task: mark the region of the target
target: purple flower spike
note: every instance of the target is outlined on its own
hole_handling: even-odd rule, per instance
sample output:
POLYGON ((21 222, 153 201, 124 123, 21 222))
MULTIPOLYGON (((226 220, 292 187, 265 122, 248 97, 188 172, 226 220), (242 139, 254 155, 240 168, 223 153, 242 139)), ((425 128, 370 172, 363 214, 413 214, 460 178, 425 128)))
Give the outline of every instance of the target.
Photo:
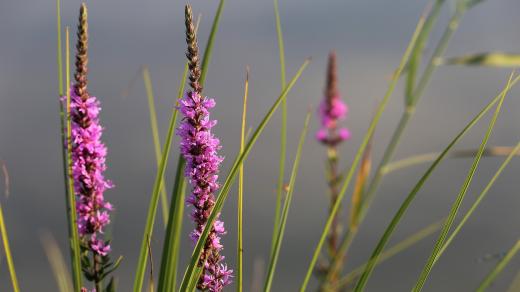
MULTIPOLYGON (((176 134, 181 137, 180 150, 186 162, 185 174, 193 188, 192 192, 186 201, 194 207, 191 216, 196 225, 195 230, 190 234, 190 238, 196 243, 204 229, 215 202, 214 194, 220 186, 217 180, 219 167, 223 159, 217 152, 221 148, 220 141, 211 133, 211 129, 217 122, 210 119, 209 109, 214 108, 215 100, 201 96, 198 92, 190 91, 181 99, 179 108, 184 117, 183 121, 176 134)), ((223 287, 231 282, 232 270, 228 270, 226 265, 222 264, 224 257, 219 254, 223 247, 220 236, 226 233, 223 222, 217 219, 214 223, 208 238, 203 255, 205 272, 199 284, 200 288, 212 291, 221 291, 223 287)))
POLYGON ((89 96, 84 100, 77 92, 77 86, 73 85, 70 90, 71 98, 71 129, 72 151, 72 175, 74 183, 74 190, 77 197, 76 207, 79 233, 82 238, 86 240, 89 248, 95 254, 106 256, 110 250, 110 246, 100 238, 104 231, 104 227, 111 222, 108 211, 112 210, 112 205, 104 200, 104 191, 113 187, 112 183, 104 178, 103 174, 106 169, 105 163, 107 151, 105 146, 101 140, 102 128, 99 123, 98 115, 100 111, 99 102, 95 97, 89 96))
POLYGON ((338 127, 338 122, 346 118, 348 111, 348 107, 342 100, 337 88, 336 56, 334 52, 331 52, 329 59, 329 64, 327 80, 327 85, 324 99, 321 103, 318 112, 321 119, 321 127, 316 134, 316 139, 324 144, 331 146, 334 146, 341 142, 349 139, 351 135, 349 129, 338 127))

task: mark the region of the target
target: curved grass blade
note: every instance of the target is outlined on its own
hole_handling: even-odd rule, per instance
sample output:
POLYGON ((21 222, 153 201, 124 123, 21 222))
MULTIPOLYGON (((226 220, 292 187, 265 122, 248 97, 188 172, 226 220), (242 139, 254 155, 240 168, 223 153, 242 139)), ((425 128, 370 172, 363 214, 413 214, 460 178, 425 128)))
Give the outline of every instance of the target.
POLYGON ((506 86, 506 90, 502 95, 499 101, 484 137, 482 141, 477 154, 474 159, 470 169, 455 201, 452 206, 445 223, 436 242, 431 254, 426 264, 423 269, 419 278, 413 290, 415 292, 420 292, 422 289, 439 255, 439 253, 453 224, 456 217, 477 169, 484 150, 494 128, 494 126, 499 115, 505 97, 510 88, 510 84, 513 77, 514 72, 510 77, 506 86))
POLYGON ((450 58, 443 60, 441 64, 446 65, 457 65, 478 66, 501 67, 520 67, 520 54, 515 54, 495 52, 491 52, 489 53, 482 53, 450 58))
POLYGON ((479 195, 468 211, 466 213, 463 218, 454 230, 446 240, 443 245, 435 259, 434 264, 440 257, 451 243, 457 234, 458 234, 469 218, 474 212, 479 205, 485 197, 498 178, 505 168, 509 163, 517 152, 520 151, 520 141, 510 153, 504 161, 483 190, 479 195))
MULTIPOLYGON (((284 189, 285 171, 287 139, 287 101, 284 99, 281 106, 281 110, 280 141, 280 148, 279 171, 275 209, 275 218, 274 220, 270 254, 272 254, 276 240, 275 236, 277 231, 280 219, 280 215, 282 200, 284 189)), ((279 50, 281 89, 283 90, 286 85, 286 79, 285 56, 284 43, 278 5, 278 0, 273 0, 275 17, 277 36, 279 50)))
POLYGON ((284 207, 282 211, 280 224, 279 224, 277 232, 275 245, 272 253, 267 273, 267 276, 264 288, 265 292, 271 291, 272 282, 273 280, 283 239, 290 206, 291 205, 293 190, 294 192, 295 183, 298 172, 301 153, 307 132, 311 113, 309 112, 306 117, 303 129, 301 133, 291 174, 287 195, 284 203, 284 207))
MULTIPOLYGON (((69 204, 67 207, 68 217, 69 221, 68 222, 71 246, 73 281, 75 291, 80 291, 82 284, 81 266, 79 237, 77 223, 77 217, 75 208, 76 204, 73 178, 72 177, 72 141, 71 137, 72 133, 70 106, 71 102, 70 90, 66 90, 66 108, 67 130, 67 158, 68 166, 67 164, 68 184, 68 200, 69 204)), ((69 29, 70 28, 66 27, 66 84, 70 86, 70 52, 69 29)))
POLYGON ((223 8, 226 0, 220 0, 213 22, 209 37, 207 43, 204 53, 203 58, 201 65, 201 75, 199 81, 202 87, 204 85, 205 79, 207 73, 207 69, 211 58, 215 38, 219 25, 223 8))
POLYGON ((182 282, 180 291, 192 291, 188 288, 195 286, 200 272, 197 267, 201 253, 209 234, 211 227, 216 219, 217 215, 221 210, 226 199, 230 188, 240 166, 246 158, 270 119, 271 119, 275 111, 299 78, 303 71, 311 60, 306 60, 299 69, 293 78, 266 114, 246 145, 243 152, 238 155, 220 191, 212 211, 206 224, 206 227, 200 237, 193 252, 191 260, 182 282))
POLYGON ((66 264, 62 254, 54 238, 49 234, 44 234, 42 237, 42 241, 45 252, 47 257, 50 264, 60 292, 65 292, 74 291, 73 286, 69 272, 66 264))
POLYGON ((520 249, 520 240, 518 240, 515 245, 511 248, 505 256, 495 267, 482 282, 476 291, 479 292, 483 292, 492 284, 495 279, 503 270, 516 254, 520 249))
MULTIPOLYGON (((170 206, 170 210, 163 247, 161 261, 161 266, 158 283, 158 291, 175 291, 176 287, 178 265, 180 250, 180 244, 183 218, 184 214, 184 202, 186 187, 186 182, 184 176, 185 161, 180 154, 179 154, 175 176, 175 180, 172 195, 172 200, 170 206)), ((182 97, 188 72, 188 65, 186 62, 184 69, 177 97, 177 101, 182 97)))
MULTIPOLYGON (((407 209, 415 198, 418 192, 429 177, 441 161, 445 158, 447 154, 453 147, 467 132, 470 129, 491 109, 494 104, 498 102, 502 95, 507 92, 508 88, 506 88, 481 110, 457 135, 430 166, 411 191, 403 202, 399 209, 386 229, 383 235, 379 241, 371 256, 369 263, 366 267, 356 286, 355 291, 358 292, 363 290, 375 266, 380 255, 407 209)), ((516 83, 520 78, 518 77, 510 84, 512 85, 516 83)))
MULTIPOLYGON (((436 157, 441 153, 438 152, 432 152, 430 153, 420 154, 401 159, 388 164, 384 167, 382 171, 384 175, 386 175, 392 172, 421 164, 434 161, 436 157)), ((511 154, 518 156, 520 156, 520 151, 515 151, 513 147, 495 146, 491 146, 493 147, 488 147, 484 150, 483 157, 489 157, 508 156, 511 154)), ((449 154, 447 158, 466 158, 470 157, 473 158, 477 154, 478 149, 464 149, 460 150, 454 150, 453 153, 449 154)))
POLYGON ((12 285, 13 287, 13 291, 15 292, 19 292, 20 290, 15 269, 9 244, 8 236, 4 219, 3 211, 0 203, 0 230, 5 253, 12 285))
MULTIPOLYGON (((240 167, 239 172, 237 210, 238 208, 238 219, 237 258, 237 282, 236 284, 238 292, 241 292, 243 288, 243 196, 244 174, 243 163, 240 167)), ((249 82, 249 67, 246 71, 246 76, 243 101, 243 108, 241 129, 240 142, 240 151, 243 152, 245 144, 245 131, 246 125, 247 105, 249 82)))
POLYGON ((370 138, 373 134, 381 116, 385 109, 389 99, 395 88, 402 72, 409 58, 412 49, 415 45, 420 31, 421 31, 424 24, 424 17, 421 17, 416 27, 410 42, 401 60, 397 70, 394 73, 388 89, 383 99, 378 106, 377 111, 370 125, 356 154, 355 158, 349 171, 345 177, 344 182, 335 204, 330 213, 318 243, 315 249, 300 290, 302 292, 306 290, 309 281, 313 270, 332 223, 333 218, 336 214, 343 199, 350 182, 363 153, 369 142, 370 138))
MULTIPOLYGON (((159 167, 160 162, 162 154, 161 153, 161 144, 159 134, 155 104, 155 100, 151 78, 150 73, 148 67, 144 66, 142 69, 143 80, 145 85, 147 97, 151 128, 154 145, 154 149, 156 160, 157 167, 159 167)), ((165 182, 163 176, 161 186, 160 198, 161 202, 163 219, 164 225, 166 226, 168 222, 168 201, 165 182)))
MULTIPOLYGON (((376 264, 378 265, 389 259, 419 242, 420 241, 431 235, 440 229, 444 220, 442 220, 431 224, 411 235, 393 246, 385 250, 381 255, 376 264)), ((359 266, 353 270, 344 277, 340 279, 335 287, 331 287, 333 291, 340 290, 362 274, 364 270, 368 263, 366 263, 360 266, 359 266)))

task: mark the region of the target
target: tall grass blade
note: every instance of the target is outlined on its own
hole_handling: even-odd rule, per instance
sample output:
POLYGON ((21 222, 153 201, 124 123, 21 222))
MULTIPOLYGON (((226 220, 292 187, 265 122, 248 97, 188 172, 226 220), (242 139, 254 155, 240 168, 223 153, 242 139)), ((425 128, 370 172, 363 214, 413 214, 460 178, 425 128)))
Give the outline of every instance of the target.
POLYGON ((301 133, 292 170, 287 194, 281 216, 281 220, 278 229, 276 237, 275 247, 271 255, 270 261, 267 273, 267 276, 264 288, 265 292, 271 291, 272 283, 274 276, 283 239, 290 206, 291 205, 292 197, 294 191, 295 183, 299 168, 299 164, 301 156, 301 152, 304 144, 307 133, 309 121, 312 114, 309 112, 306 117, 303 129, 301 133))
POLYGON ((519 239, 516 243, 508 252, 499 262, 495 267, 482 282, 476 291, 479 292, 484 292, 493 282, 496 278, 503 270, 513 258, 520 249, 520 241, 519 239))
POLYGON ((67 292, 74 291, 72 282, 70 274, 67 265, 55 239, 49 234, 44 234, 42 237, 42 241, 45 252, 48 260, 50 264, 60 292, 67 292))
POLYGON ((479 195, 468 211, 466 213, 463 218, 454 230, 446 240, 443 245, 436 257, 434 264, 440 257, 451 243, 455 237, 466 223, 469 218, 474 212, 485 197, 498 178, 517 152, 520 151, 520 141, 510 153, 504 161, 483 190, 479 195))
MULTIPOLYGON (((160 162, 162 154, 161 153, 161 144, 159 134, 155 104, 155 100, 151 78, 149 68, 145 66, 142 69, 142 73, 147 95, 148 106, 150 117, 150 123, 152 131, 152 135, 154 144, 154 150, 156 159, 157 167, 159 167, 160 162)), ((164 177, 162 178, 160 195, 162 210, 162 214, 165 227, 168 221, 168 201, 165 182, 164 177)))
MULTIPOLYGON (((376 264, 377 265, 382 263, 405 250, 413 246, 422 240, 431 235, 440 229, 444 220, 438 221, 427 226, 387 249, 382 253, 376 264)), ((338 281, 337 286, 331 288, 336 290, 340 289, 344 287, 350 283, 355 279, 360 276, 363 272, 368 263, 364 263, 363 265, 359 266, 346 275, 346 276, 338 281)))
MULTIPOLYGON (((271 254, 272 254, 276 240, 276 233, 279 225, 282 200, 284 189, 285 171, 287 139, 287 102, 284 98, 281 107, 280 143, 279 173, 277 185, 277 192, 275 206, 275 215, 273 227, 273 231, 271 245, 271 254)), ((282 91, 285 88, 286 84, 285 52, 284 47, 283 33, 282 33, 280 17, 278 5, 278 0, 273 0, 275 17, 278 44, 279 50, 280 72, 280 82, 282 91)))
POLYGON ((357 229, 359 222, 358 218, 360 205, 362 201, 365 190, 366 183, 369 178, 372 163, 371 154, 371 148, 372 141, 371 139, 364 152, 358 172, 355 183, 354 190, 351 200, 351 207, 349 227, 351 229, 357 229))
MULTIPOLYGON (((372 254, 370 260, 358 282, 355 291, 358 292, 363 291, 366 284, 384 248, 401 219, 423 185, 441 161, 445 158, 447 154, 454 146, 467 132, 470 129, 488 112, 509 89, 507 87, 480 111, 457 135, 441 153, 426 171, 405 199, 383 234, 372 254)), ((520 80, 520 76, 511 82, 511 86, 520 80)))
POLYGON ((457 215, 469 187, 480 162, 484 150, 493 130, 504 100, 509 89, 513 75, 512 73, 506 86, 506 90, 502 95, 496 108, 485 135, 482 141, 477 154, 474 159, 471 167, 452 207, 431 254, 413 290, 415 292, 420 292, 422 289, 436 261, 438 255, 445 241, 457 215))
POLYGON ((206 227, 200 237, 193 252, 191 260, 182 282, 180 291, 190 291, 189 286, 194 287, 197 281, 200 271, 196 269, 201 253, 209 234, 211 227, 216 219, 217 215, 221 210, 226 199, 230 188, 238 171, 240 166, 246 158, 270 119, 271 119, 275 111, 299 78, 303 71, 311 60, 306 60, 299 69, 286 88, 285 88, 264 117, 241 153, 237 156, 231 169, 220 191, 212 211, 206 224, 206 227))
MULTIPOLYGON (((70 107, 71 101, 70 90, 66 90, 66 109, 67 135, 66 139, 67 145, 67 171, 68 201, 69 205, 67 206, 70 243, 72 262, 73 282, 75 291, 81 291, 82 283, 79 236, 78 231, 76 209, 75 210, 76 204, 74 186, 72 175, 72 141, 71 137, 72 133, 71 118, 71 111, 70 107)), ((70 51, 69 28, 66 26, 66 82, 67 86, 70 86, 70 51)))
POLYGON ((9 244, 8 236, 4 219, 4 217, 1 203, 0 206, 0 230, 5 253, 12 285, 13 287, 13 291, 15 292, 19 292, 20 290, 15 270, 14 263, 12 257, 11 250, 9 244))
MULTIPOLYGON (((243 198, 244 178, 244 174, 243 163, 239 169, 238 192, 237 208, 238 210, 238 216, 237 255, 237 272, 236 281, 237 291, 241 292, 243 288, 243 198)), ((244 151, 245 141, 246 115, 247 117, 247 104, 249 84, 249 68, 247 68, 246 73, 246 77, 244 89, 243 105, 242 122, 241 126, 240 145, 240 152, 244 151)))
POLYGON ((305 291, 313 271, 315 265, 332 223, 333 219, 336 214, 343 199, 350 182, 363 153, 369 142, 370 138, 373 134, 381 116, 385 109, 389 99, 395 88, 402 72, 409 58, 412 49, 415 45, 420 31, 421 31, 424 24, 424 17, 421 17, 416 27, 410 42, 401 60, 397 70, 394 73, 388 89, 383 99, 378 106, 376 113, 370 125, 356 154, 355 158, 349 171, 345 177, 344 182, 335 204, 330 213, 318 243, 315 249, 304 279, 300 289, 301 292, 305 291))
MULTIPOLYGON (((384 175, 386 175, 392 172, 420 164, 434 161, 436 157, 441 153, 438 152, 432 152, 428 153, 411 156, 403 159, 401 159, 388 164, 384 167, 382 171, 384 175)), ((513 147, 495 146, 485 148, 483 153, 483 157, 487 157, 508 156, 511 154, 518 156, 520 156, 520 151, 514 151, 513 147)), ((477 153, 479 149, 463 149, 459 150, 454 150, 450 155, 449 153, 448 158, 466 158, 470 157, 473 158, 477 153)))
MULTIPOLYGON (((184 176, 185 161, 179 153, 177 165, 168 221, 166 228, 166 233, 163 246, 161 261, 161 266, 158 283, 158 291, 176 291, 177 282, 177 274, 180 250, 180 244, 183 218, 184 216, 184 202, 186 187, 186 182, 184 176)), ((182 97, 188 72, 188 65, 186 62, 178 94, 177 101, 182 97)))
POLYGON ((226 0, 220 0, 213 22, 209 37, 207 43, 204 53, 203 58, 201 65, 201 75, 199 81, 202 87, 204 84, 205 80, 210 60, 211 60, 212 50, 213 50, 215 37, 218 30, 219 25, 223 8, 226 0))
POLYGON ((463 65, 478 66, 501 67, 520 67, 520 54, 515 54, 495 52, 491 52, 489 53, 482 53, 450 58, 443 60, 441 64, 448 65, 463 65))

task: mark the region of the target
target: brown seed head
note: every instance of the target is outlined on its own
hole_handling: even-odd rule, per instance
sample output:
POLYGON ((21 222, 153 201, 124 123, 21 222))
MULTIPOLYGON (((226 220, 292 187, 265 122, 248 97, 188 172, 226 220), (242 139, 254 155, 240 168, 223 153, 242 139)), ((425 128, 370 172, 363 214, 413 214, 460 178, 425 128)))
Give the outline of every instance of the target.
POLYGON ((337 69, 336 54, 334 50, 332 50, 329 55, 329 58, 327 71, 326 92, 325 92, 327 100, 332 103, 332 99, 339 94, 339 92, 337 86, 337 69))
POLYGON ((78 27, 77 34, 77 42, 76 49, 77 49, 75 65, 76 65, 76 71, 74 76, 76 81, 76 85, 75 89, 77 94, 84 100, 88 99, 89 95, 87 90, 87 86, 88 80, 87 81, 88 67, 88 14, 86 4, 82 3, 80 10, 78 27))
POLYGON ((187 50, 186 55, 188 59, 188 63, 190 72, 189 80, 190 78, 190 85, 194 91, 200 94, 202 91, 202 87, 199 82, 200 77, 201 73, 199 65, 199 51, 197 43, 197 39, 196 35, 195 28, 193 21, 193 16, 192 9, 190 5, 186 5, 185 10, 186 39, 187 45, 187 50))

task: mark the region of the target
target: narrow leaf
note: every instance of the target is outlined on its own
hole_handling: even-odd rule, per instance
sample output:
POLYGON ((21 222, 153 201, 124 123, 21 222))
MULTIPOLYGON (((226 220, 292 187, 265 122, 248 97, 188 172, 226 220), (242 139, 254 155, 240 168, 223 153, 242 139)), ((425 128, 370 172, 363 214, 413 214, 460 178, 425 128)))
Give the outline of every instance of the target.
POLYGON ((458 65, 479 66, 502 67, 520 67, 520 54, 514 54, 495 52, 490 53, 482 53, 463 56, 450 58, 443 60, 441 64, 448 65, 458 65))
POLYGON ((503 270, 509 263, 520 249, 520 240, 518 240, 515 245, 511 248, 505 256, 495 267, 482 282, 476 291, 479 292, 484 292, 493 282, 496 278, 503 270))
POLYGON ((52 271, 57 283, 60 292, 65 292, 74 291, 70 274, 67 265, 55 239, 49 234, 44 234, 42 237, 42 241, 45 252, 48 260, 51 266, 52 271))
POLYGON ((216 219, 217 216, 220 212, 227 197, 230 188, 240 166, 247 157, 253 146, 269 121, 280 104, 292 88, 308 64, 310 60, 306 60, 286 88, 282 92, 278 98, 264 117, 259 125, 254 132, 251 138, 244 149, 244 151, 237 156, 233 165, 223 185, 210 215, 206 224, 206 227, 200 237, 193 252, 190 264, 184 276, 181 286, 181 291, 186 291, 197 282, 200 270, 196 269, 201 253, 209 234, 211 227, 216 219))
POLYGON ((281 220, 277 233, 275 245, 270 261, 267 273, 267 276, 264 288, 265 292, 271 291, 272 282, 273 280, 284 235, 286 224, 291 203, 296 179, 298 172, 301 153, 305 139, 307 134, 308 126, 311 115, 310 110, 306 117, 303 129, 301 133, 291 174, 287 195, 284 203, 284 207, 282 211, 281 220))

